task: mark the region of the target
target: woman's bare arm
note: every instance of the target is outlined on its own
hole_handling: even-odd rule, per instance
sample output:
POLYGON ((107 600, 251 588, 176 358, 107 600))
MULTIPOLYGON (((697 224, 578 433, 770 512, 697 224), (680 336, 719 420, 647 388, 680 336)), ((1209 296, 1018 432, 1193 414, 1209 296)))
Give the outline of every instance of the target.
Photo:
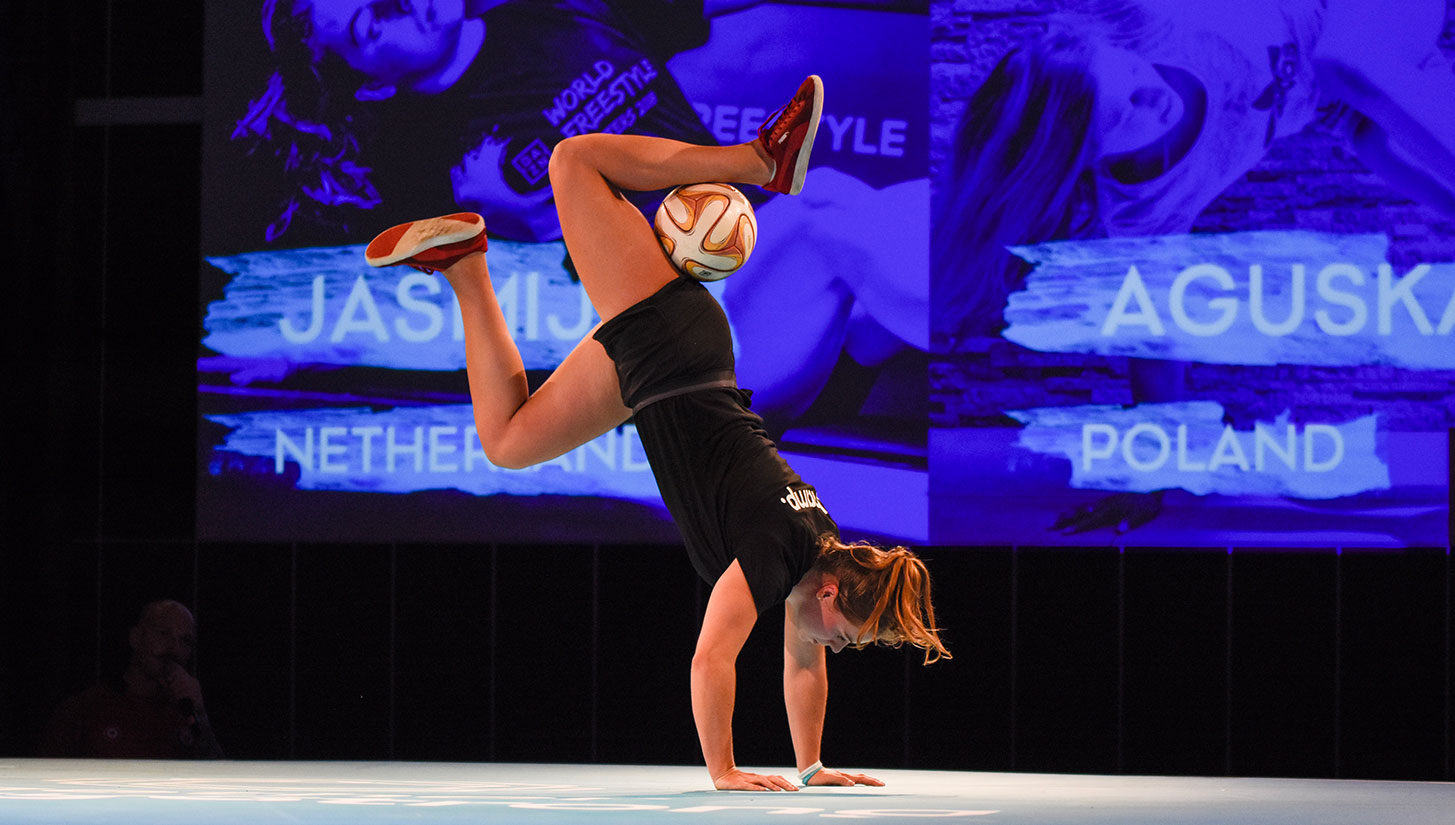
POLYGON ((798 771, 802 771, 821 759, 820 751, 828 688, 825 647, 802 640, 792 617, 792 611, 785 611, 784 671, 784 697, 798 771))
POLYGON ((735 560, 714 585, 704 617, 692 663, 691 676, 692 708, 705 760, 714 785, 718 790, 796 790, 795 786, 781 776, 760 775, 741 771, 735 765, 732 742, 732 721, 735 698, 735 662, 757 618, 757 609, 739 563, 735 560))
MULTIPOLYGON (((785 611, 784 686, 785 701, 798 772, 802 772, 814 765, 821 765, 821 744, 826 708, 828 684, 825 647, 804 641, 793 621, 793 610, 785 611)), ((811 775, 806 784, 849 786, 856 784, 882 786, 883 782, 871 776, 821 768, 811 775)))

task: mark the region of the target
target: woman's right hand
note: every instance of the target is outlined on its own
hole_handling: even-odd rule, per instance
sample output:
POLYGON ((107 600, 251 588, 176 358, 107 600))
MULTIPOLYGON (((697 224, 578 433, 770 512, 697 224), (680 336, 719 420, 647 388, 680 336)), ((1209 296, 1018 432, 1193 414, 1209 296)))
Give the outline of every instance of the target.
POLYGON ((794 791, 799 790, 796 786, 781 776, 775 775, 764 775, 747 772, 734 768, 712 780, 717 790, 772 791, 794 791))

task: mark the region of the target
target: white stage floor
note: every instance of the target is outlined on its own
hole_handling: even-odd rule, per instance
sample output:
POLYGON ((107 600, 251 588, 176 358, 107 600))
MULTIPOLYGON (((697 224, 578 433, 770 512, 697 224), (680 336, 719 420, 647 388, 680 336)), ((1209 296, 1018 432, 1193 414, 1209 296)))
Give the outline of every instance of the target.
POLYGON ((889 784, 882 788, 821 788, 766 794, 705 791, 705 770, 695 767, 349 762, 205 762, 46 760, 0 760, 0 820, 4 825, 118 823, 235 825, 277 823, 597 823, 701 823, 742 825, 829 820, 879 823, 941 821, 1052 825, 1206 823, 1249 825, 1394 825, 1455 822, 1455 784, 1329 780, 1093 776, 870 770, 889 784))

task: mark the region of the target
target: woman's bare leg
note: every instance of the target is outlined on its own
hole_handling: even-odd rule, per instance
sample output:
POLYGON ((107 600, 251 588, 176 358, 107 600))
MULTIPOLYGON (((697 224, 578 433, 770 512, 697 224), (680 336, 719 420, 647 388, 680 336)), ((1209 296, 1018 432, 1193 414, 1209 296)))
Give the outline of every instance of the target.
MULTIPOLYGON (((641 213, 607 182, 608 176, 625 188, 659 189, 695 180, 767 181, 772 164, 752 146, 700 147, 662 139, 611 135, 589 135, 559 143, 551 163, 552 184, 569 250, 594 307, 604 320, 646 297, 677 276, 641 213)), ((443 271, 459 299, 464 325, 467 368, 476 427, 488 458, 500 467, 524 467, 559 456, 624 422, 631 414, 621 401, 615 366, 601 345, 588 333, 534 394, 529 393, 523 363, 495 295, 484 253, 473 253, 443 271)))
POLYGON ((487 456, 497 467, 520 468, 562 455, 624 422, 631 413, 622 403, 614 365, 599 343, 589 335, 572 350, 535 394, 529 393, 523 364, 491 284, 485 253, 471 253, 443 271, 458 297, 464 323, 467 370, 476 428, 487 456))
POLYGON ((773 163, 758 142, 729 146, 697 146, 666 139, 633 135, 591 134, 567 138, 554 148, 550 162, 550 176, 565 243, 590 300, 603 321, 646 298, 679 275, 661 250, 654 231, 636 207, 621 195, 621 190, 650 191, 696 182, 766 183, 772 176, 773 163))
MULTIPOLYGON (((821 83, 813 76, 803 86, 769 133, 776 145, 773 156, 759 142, 723 147, 702 147, 660 138, 596 134, 570 138, 556 145, 550 163, 550 175, 565 240, 589 298, 604 322, 678 277, 639 211, 621 196, 621 189, 648 191, 694 182, 734 182, 767 184, 779 191, 797 193, 821 106, 821 83), (784 174, 775 179, 775 154, 784 161, 784 174)), ((624 422, 631 413, 622 403, 614 364, 591 334, 580 342, 533 395, 528 390, 523 363, 495 295, 481 243, 480 249, 439 265, 459 300, 464 324, 468 376, 477 431, 488 458, 499 467, 524 467, 561 455, 624 422)), ((438 237, 437 233, 396 227, 376 238, 365 255, 373 266, 428 263, 425 258, 411 259, 415 249, 434 248, 405 238, 438 237)), ((426 225, 455 230, 479 216, 455 215, 426 225)), ((464 238, 480 238, 465 231, 464 238)))
MULTIPOLYGON (((640 212, 620 195, 619 187, 654 189, 700 180, 767 181, 773 164, 751 144, 729 147, 698 147, 662 139, 592 134, 559 143, 551 162, 552 182, 566 240, 583 283, 599 315, 609 319, 678 276, 640 212)), ((534 394, 529 392, 524 365, 493 289, 484 252, 471 252, 443 270, 459 301, 464 325, 467 371, 476 427, 487 457, 499 467, 525 467, 564 454, 627 420, 631 412, 622 404, 615 366, 599 342, 587 334, 534 394)))

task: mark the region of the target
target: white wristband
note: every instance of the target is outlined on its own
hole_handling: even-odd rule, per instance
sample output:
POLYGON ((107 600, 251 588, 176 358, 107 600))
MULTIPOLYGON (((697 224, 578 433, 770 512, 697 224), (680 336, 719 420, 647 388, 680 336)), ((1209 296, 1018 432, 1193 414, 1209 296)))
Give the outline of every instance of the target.
POLYGON ((806 786, 811 778, 824 768, 821 761, 817 761, 799 773, 801 783, 806 786))

